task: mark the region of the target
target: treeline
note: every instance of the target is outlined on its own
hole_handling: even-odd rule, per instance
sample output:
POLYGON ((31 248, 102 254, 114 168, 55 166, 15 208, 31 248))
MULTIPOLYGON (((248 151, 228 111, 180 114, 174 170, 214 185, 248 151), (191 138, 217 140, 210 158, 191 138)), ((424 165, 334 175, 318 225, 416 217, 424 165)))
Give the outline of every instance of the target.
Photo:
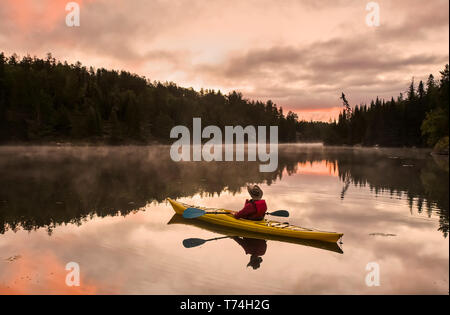
POLYGON ((353 145, 360 144, 366 146, 378 145, 383 146, 434 146, 439 143, 440 147, 446 147, 448 153, 449 117, 449 68, 448 63, 442 72, 440 80, 436 81, 433 75, 430 75, 426 83, 420 81, 416 88, 414 79, 405 96, 401 93, 397 99, 393 98, 389 101, 379 99, 373 100, 370 105, 364 104, 351 108, 344 93, 341 97, 344 107, 337 122, 332 122, 324 143, 340 145, 353 145))
POLYGON ((195 91, 191 88, 182 88, 173 83, 152 82, 146 78, 124 71, 112 71, 101 68, 96 70, 82 66, 81 63, 71 64, 56 61, 49 53, 46 59, 26 56, 20 60, 16 54, 9 57, 0 52, 0 143, 17 142, 45 142, 53 140, 85 140, 91 142, 117 143, 126 142, 168 142, 171 127, 178 125, 192 127, 192 117, 202 117, 202 126, 215 125, 222 128, 227 125, 264 125, 279 126, 279 142, 291 142, 296 141, 298 118, 294 112, 283 113, 283 109, 271 101, 263 102, 244 99, 241 93, 235 92, 224 95, 219 91, 209 90, 195 91))
POLYGON ((330 124, 325 122, 317 121, 312 121, 300 120, 297 125, 297 140, 300 142, 323 142, 327 138, 330 131, 330 124))
POLYGON ((172 127, 182 125, 192 128, 192 117, 201 117, 203 126, 214 125, 222 128, 227 125, 279 126, 279 142, 323 142, 330 145, 433 146, 437 144, 448 150, 449 91, 449 65, 441 73, 441 78, 437 82, 431 74, 426 83, 420 81, 417 88, 413 81, 406 95, 387 101, 376 98, 369 106, 365 103, 352 108, 343 93, 341 97, 345 107, 338 120, 330 123, 307 121, 299 121, 297 114, 290 111, 285 115, 282 108, 270 101, 265 102, 246 100, 241 93, 234 91, 226 95, 214 90, 202 90, 198 92, 190 88, 182 88, 171 82, 152 82, 148 79, 125 71, 87 68, 80 63, 70 64, 57 61, 49 53, 46 59, 26 56, 21 59, 15 54, 9 57, 0 52, 0 143, 29 142, 73 141, 107 143, 162 143, 171 141, 169 134, 172 127))

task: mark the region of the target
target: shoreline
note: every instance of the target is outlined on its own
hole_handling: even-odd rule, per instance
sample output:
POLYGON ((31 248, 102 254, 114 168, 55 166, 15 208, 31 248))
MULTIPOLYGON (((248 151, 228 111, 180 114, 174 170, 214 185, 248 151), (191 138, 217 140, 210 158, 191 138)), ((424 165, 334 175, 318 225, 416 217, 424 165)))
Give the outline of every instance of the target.
MULTIPOLYGON (((143 142, 136 141, 115 143, 102 142, 74 141, 49 141, 47 142, 14 142, 0 143, 0 148, 13 147, 130 147, 128 146, 143 147, 171 146, 171 143, 157 142, 159 141, 143 142)), ((325 144, 322 142, 282 142, 277 144, 282 146, 289 145, 321 146, 325 148, 359 149, 372 149, 376 150, 381 149, 400 149, 423 150, 430 151, 430 155, 444 157, 448 157, 449 153, 434 152, 432 147, 414 147, 416 146, 409 147, 405 146, 399 147, 373 146, 351 145, 333 145, 325 144)))

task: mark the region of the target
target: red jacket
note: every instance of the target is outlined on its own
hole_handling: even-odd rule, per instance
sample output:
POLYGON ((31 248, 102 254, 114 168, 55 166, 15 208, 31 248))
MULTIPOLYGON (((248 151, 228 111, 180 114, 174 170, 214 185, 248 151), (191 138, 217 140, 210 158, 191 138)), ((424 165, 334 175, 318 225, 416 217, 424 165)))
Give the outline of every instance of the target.
POLYGON ((245 203, 244 208, 233 216, 237 219, 241 219, 240 218, 252 220, 262 220, 264 217, 267 210, 267 206, 265 200, 261 200, 253 201, 246 200, 245 203))

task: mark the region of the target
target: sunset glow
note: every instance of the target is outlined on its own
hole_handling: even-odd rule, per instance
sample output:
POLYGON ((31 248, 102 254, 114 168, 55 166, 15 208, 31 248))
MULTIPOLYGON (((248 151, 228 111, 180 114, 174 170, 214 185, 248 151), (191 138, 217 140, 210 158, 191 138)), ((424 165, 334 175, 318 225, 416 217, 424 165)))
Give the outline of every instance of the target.
POLYGON ((84 65, 129 70, 152 80, 171 81, 186 87, 220 89, 223 93, 239 89, 246 98, 266 101, 271 99, 284 109, 296 111, 300 118, 326 121, 337 116, 341 104, 339 98, 341 92, 345 92, 352 105, 368 102, 377 96, 388 99, 407 89, 411 78, 424 79, 431 73, 436 75, 449 58, 448 0, 436 0, 425 3, 418 0, 380 1, 381 23, 380 27, 368 27, 365 22, 367 13, 364 2, 354 0, 326 2, 287 0, 282 5, 277 1, 214 1, 205 6, 204 1, 148 1, 92 0, 76 1, 81 6, 81 27, 66 27, 65 22, 67 0, 7 0, 0 8, 0 47, 6 54, 33 55, 43 57, 50 52, 55 58, 72 62, 81 61, 84 65))

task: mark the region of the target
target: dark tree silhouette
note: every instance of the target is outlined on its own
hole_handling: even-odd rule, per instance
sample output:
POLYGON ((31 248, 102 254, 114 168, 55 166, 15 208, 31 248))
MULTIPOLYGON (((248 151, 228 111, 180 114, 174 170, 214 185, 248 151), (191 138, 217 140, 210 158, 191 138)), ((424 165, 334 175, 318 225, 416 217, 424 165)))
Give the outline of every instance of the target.
POLYGON ((170 141, 169 132, 174 125, 192 125, 192 117, 201 117, 203 126, 216 125, 223 129, 226 125, 270 125, 279 127, 279 142, 289 142, 296 141, 298 118, 295 113, 290 112, 285 116, 282 109, 269 100, 265 103, 245 99, 241 93, 234 91, 224 96, 220 91, 208 90, 195 91, 191 88, 182 88, 171 82, 152 82, 147 79, 125 71, 87 68, 78 63, 70 64, 58 62, 49 53, 46 60, 28 56, 20 60, 16 54, 6 58, 2 52, 0 56, 0 143, 17 142, 81 141, 106 143, 161 142, 170 141))
POLYGON ((290 111, 285 115, 283 109, 270 101, 264 102, 245 99, 241 93, 234 91, 225 96, 219 91, 203 89, 198 92, 190 88, 182 88, 171 82, 152 82, 148 79, 125 71, 87 68, 80 63, 70 64, 57 61, 49 53, 45 59, 27 56, 20 59, 15 53, 8 58, 0 52, 0 143, 46 143, 54 141, 77 141, 95 143, 163 143, 171 141, 169 133, 174 125, 192 126, 192 117, 201 117, 203 126, 216 125, 223 129, 228 125, 279 126, 279 142, 312 141, 322 141, 326 144, 340 145, 429 146, 448 144, 449 92, 449 67, 445 67, 438 82, 431 74, 426 83, 420 82, 417 89, 412 81, 405 98, 401 92, 396 100, 387 101, 377 98, 369 105, 363 103, 352 108, 343 92, 341 97, 344 107, 337 121, 327 123, 299 120, 298 115, 290 111))
POLYGON ((447 64, 442 72, 440 82, 436 83, 433 75, 429 76, 426 86, 421 80, 416 90, 414 80, 410 84, 405 100, 401 92, 396 101, 393 97, 390 101, 381 100, 377 97, 369 106, 365 104, 351 108, 343 92, 341 97, 344 107, 337 122, 332 123, 324 140, 326 144, 343 145, 352 145, 359 144, 369 146, 377 145, 386 146, 433 146, 440 142, 442 146, 447 146, 448 153, 449 89, 449 68, 447 64))

